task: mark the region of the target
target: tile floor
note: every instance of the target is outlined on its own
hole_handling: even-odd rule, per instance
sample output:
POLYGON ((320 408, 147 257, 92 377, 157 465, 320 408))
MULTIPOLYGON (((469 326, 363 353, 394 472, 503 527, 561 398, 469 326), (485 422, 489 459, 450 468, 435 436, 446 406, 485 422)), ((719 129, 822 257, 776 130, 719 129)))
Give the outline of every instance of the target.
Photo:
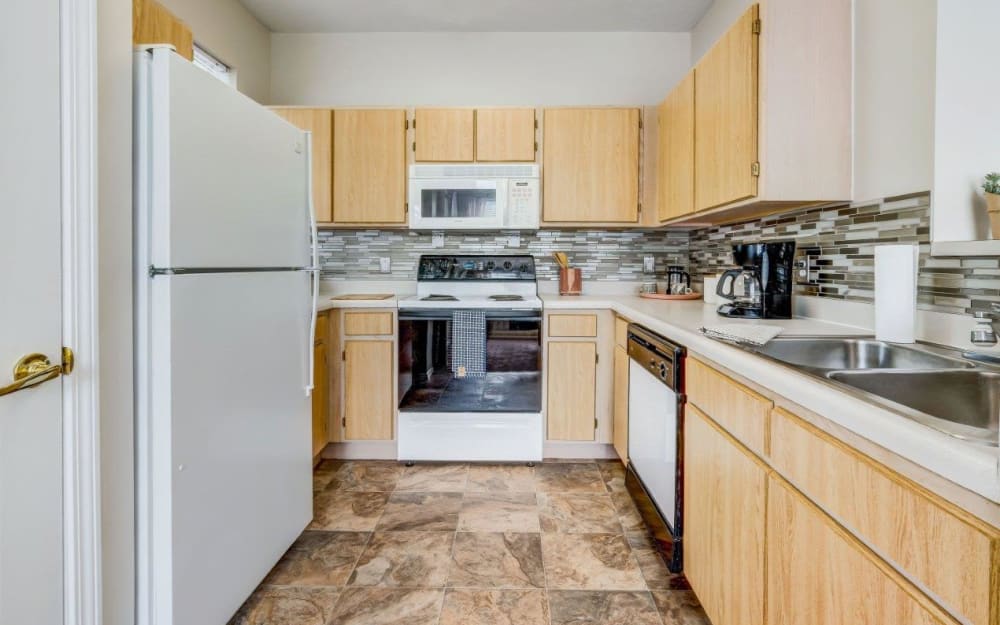
POLYGON ((670 574, 646 533, 644 525, 624 485, 624 467, 617 461, 544 462, 533 468, 522 465, 419 464, 412 467, 384 461, 323 461, 314 473, 315 519, 235 616, 229 625, 708 625, 708 621, 683 577, 670 574))

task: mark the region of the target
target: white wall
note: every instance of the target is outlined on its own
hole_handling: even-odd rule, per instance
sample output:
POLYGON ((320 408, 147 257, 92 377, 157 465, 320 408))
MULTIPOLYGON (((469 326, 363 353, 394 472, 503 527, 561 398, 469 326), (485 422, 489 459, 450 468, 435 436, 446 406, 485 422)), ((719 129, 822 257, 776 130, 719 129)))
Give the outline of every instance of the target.
POLYGON ((97 145, 98 157, 97 203, 98 207, 98 248, 100 419, 103 625, 131 625, 134 621, 134 553, 132 339, 132 0, 98 0, 97 49, 98 93, 97 145))
POLYGON ((932 187, 934 144, 935 36, 935 0, 879 0, 855 2, 855 43, 854 200, 861 201, 928 190, 932 187))
POLYGON ((272 34, 270 103, 323 106, 371 105, 471 105, 649 104, 659 102, 690 66, 690 34, 682 33, 447 33, 272 34))
POLYGON ((196 43, 230 66, 237 69, 237 85, 239 90, 261 103, 267 103, 271 75, 270 60, 270 32, 237 0, 160 0, 162 4, 191 27, 196 43))
POLYGON ((691 58, 693 63, 697 62, 712 46, 719 38, 755 0, 715 0, 701 20, 695 26, 691 32, 691 58))
POLYGON ((1000 81, 997 77, 996 65, 1000 55, 1000 39, 995 31, 1000 19, 1000 3, 996 0, 967 0, 956 2, 939 2, 937 36, 937 79, 935 119, 934 169, 932 234, 935 241, 985 240, 989 238, 989 223, 980 186, 985 173, 1000 170, 1000 81))

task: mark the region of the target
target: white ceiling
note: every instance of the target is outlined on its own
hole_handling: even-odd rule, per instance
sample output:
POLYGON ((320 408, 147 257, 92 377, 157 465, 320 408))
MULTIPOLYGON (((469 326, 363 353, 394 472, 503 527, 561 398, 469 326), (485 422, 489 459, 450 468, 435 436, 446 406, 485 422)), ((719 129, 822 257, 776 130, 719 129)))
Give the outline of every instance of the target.
POLYGON ((288 33, 359 32, 573 32, 628 31, 677 32, 689 31, 705 13, 713 0, 240 0, 244 6, 272 31, 288 33))

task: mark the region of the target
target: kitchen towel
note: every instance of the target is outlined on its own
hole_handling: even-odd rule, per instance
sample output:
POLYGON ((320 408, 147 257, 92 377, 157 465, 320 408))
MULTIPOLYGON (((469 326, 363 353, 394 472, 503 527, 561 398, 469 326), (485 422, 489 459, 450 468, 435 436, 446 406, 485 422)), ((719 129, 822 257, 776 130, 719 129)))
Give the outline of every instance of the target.
POLYGON ((484 377, 486 373, 486 322, 484 310, 455 310, 452 314, 451 341, 451 358, 452 372, 457 378, 472 377, 484 377))
POLYGON ((877 340, 899 343, 911 343, 915 342, 917 281, 917 275, 919 254, 917 245, 882 245, 874 247, 875 272, 874 280, 875 332, 877 340))
POLYGON ((710 337, 744 344, 763 345, 781 333, 783 329, 779 326, 761 325, 724 324, 716 326, 699 328, 703 334, 710 337))

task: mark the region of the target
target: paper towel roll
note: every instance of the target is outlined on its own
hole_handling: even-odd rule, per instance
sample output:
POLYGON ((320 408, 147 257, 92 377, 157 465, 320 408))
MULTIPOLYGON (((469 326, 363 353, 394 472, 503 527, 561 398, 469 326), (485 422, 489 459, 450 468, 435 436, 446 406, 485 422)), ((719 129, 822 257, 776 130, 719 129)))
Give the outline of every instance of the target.
POLYGON ((703 279, 703 296, 705 304, 716 304, 719 300, 716 291, 719 278, 718 274, 713 276, 705 276, 703 279))
POLYGON ((875 267, 874 293, 875 305, 875 339, 898 343, 911 343, 915 342, 916 316, 917 277, 919 252, 917 245, 882 245, 874 247, 875 267))

